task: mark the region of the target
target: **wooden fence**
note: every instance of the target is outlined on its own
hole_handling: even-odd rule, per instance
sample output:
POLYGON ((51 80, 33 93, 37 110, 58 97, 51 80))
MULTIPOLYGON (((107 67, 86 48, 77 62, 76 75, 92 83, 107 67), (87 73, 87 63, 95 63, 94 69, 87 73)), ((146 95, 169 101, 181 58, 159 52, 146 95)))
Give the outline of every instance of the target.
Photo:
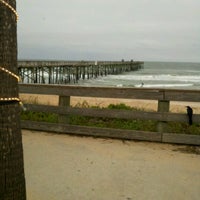
MULTIPOLYGON (((124 88, 102 87, 89 87, 75 86, 53 85, 25 84, 20 84, 19 89, 20 93, 36 94, 55 95, 59 96, 59 106, 40 105, 26 104, 25 107, 30 111, 36 111, 48 113, 55 113, 59 115, 59 123, 53 123, 26 121, 21 121, 22 128, 43 131, 51 131, 60 133, 64 133, 80 135, 89 135, 97 137, 105 137, 125 139, 141 140, 170 143, 200 145, 200 135, 192 135, 168 133, 166 131, 166 122, 172 121, 179 122, 188 122, 187 114, 175 113, 170 113, 169 111, 170 101, 200 102, 200 90, 181 90, 159 89, 133 88, 124 88), (158 100, 158 112, 148 112, 124 110, 94 109, 96 108, 74 108, 70 107, 70 96, 89 97, 114 98, 121 99, 133 99, 154 100, 158 100), (154 120, 158 121, 158 132, 139 131, 133 130, 127 130, 103 128, 69 125, 67 115, 75 115, 97 117, 101 117, 125 119, 131 119, 154 120)), ((200 123, 200 114, 193 114, 193 123, 200 123)))

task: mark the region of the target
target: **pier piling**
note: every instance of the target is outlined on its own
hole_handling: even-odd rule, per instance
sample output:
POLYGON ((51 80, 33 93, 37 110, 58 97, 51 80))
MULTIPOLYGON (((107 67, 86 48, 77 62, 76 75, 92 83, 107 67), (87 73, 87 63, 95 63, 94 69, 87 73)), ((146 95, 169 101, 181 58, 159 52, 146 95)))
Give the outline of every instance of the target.
POLYGON ((139 61, 135 62, 132 61, 128 62, 122 61, 124 62, 113 62, 109 61, 103 62, 96 62, 92 61, 88 62, 80 61, 82 62, 68 61, 18 61, 18 69, 20 78, 22 83, 27 83, 50 84, 76 84, 80 80, 90 79, 93 78, 97 78, 100 76, 105 76, 113 74, 120 74, 124 72, 134 71, 138 70, 142 68, 144 63, 139 61))

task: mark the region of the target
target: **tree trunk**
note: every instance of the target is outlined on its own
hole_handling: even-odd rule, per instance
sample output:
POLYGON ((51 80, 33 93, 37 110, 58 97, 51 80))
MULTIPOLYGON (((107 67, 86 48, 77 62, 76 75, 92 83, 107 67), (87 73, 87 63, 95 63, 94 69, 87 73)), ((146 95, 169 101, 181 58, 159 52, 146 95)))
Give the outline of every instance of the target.
MULTIPOLYGON (((15 74, 17 74, 17 33, 16 31, 17 25, 15 13, 7 6, 0 1, 0 68, 1 66, 0 73, 0 132, 0 200, 26 200, 25 183, 24 170, 23 153, 21 132, 20 123, 20 108, 19 103, 17 99, 11 101, 6 98, 18 98, 18 80, 11 74, 2 69, 2 67, 6 69, 15 74)), ((16 0, 3 0, 16 9, 16 0)))

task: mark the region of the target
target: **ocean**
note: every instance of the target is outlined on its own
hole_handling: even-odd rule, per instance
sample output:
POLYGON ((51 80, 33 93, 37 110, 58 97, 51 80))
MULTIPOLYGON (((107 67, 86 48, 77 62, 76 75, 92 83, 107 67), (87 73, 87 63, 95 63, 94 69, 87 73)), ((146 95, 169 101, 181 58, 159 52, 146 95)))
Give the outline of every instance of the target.
POLYGON ((192 63, 170 62, 144 62, 144 68, 138 71, 128 72, 118 75, 111 75, 100 77, 96 79, 85 80, 83 81, 79 81, 79 85, 87 86, 118 87, 135 87, 140 88, 138 87, 149 88, 158 88, 179 89, 183 89, 200 90, 200 63, 192 63))

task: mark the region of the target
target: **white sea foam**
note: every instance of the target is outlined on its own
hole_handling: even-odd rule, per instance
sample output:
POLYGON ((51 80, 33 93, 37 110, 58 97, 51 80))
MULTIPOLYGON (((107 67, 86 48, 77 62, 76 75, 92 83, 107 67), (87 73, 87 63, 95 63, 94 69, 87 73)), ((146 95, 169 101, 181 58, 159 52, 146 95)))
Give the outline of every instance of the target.
POLYGON ((171 74, 164 75, 160 74, 162 75, 127 75, 111 76, 108 78, 113 79, 123 80, 136 81, 171 81, 186 82, 195 83, 200 82, 200 76, 193 76, 187 75, 189 76, 183 75, 169 75, 171 74))
POLYGON ((123 87, 123 84, 118 84, 115 86, 119 87, 123 87))
POLYGON ((178 87, 186 87, 193 86, 193 84, 147 84, 141 85, 143 84, 138 84, 134 86, 138 88, 140 87, 147 88, 163 88, 178 87))

